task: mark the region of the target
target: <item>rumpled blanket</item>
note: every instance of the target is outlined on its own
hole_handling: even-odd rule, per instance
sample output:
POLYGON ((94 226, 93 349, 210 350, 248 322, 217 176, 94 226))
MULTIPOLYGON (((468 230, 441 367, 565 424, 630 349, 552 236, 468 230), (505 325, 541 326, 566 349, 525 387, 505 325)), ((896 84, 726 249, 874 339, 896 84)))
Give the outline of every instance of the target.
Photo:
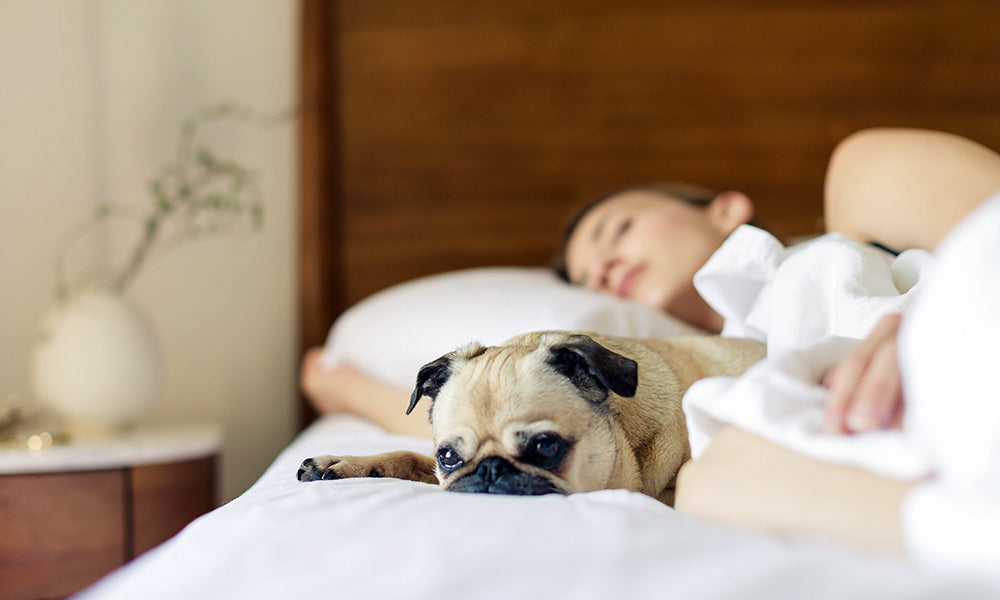
POLYGON ((933 261, 929 252, 911 249, 897 256, 838 234, 830 234, 787 248, 768 232, 748 225, 738 228, 695 276, 695 286, 706 301, 726 319, 722 335, 757 339, 767 344, 768 357, 739 377, 713 377, 698 382, 688 391, 683 402, 693 457, 699 457, 716 433, 726 425, 734 425, 813 458, 859 467, 885 476, 902 479, 918 478, 928 472, 928 462, 899 431, 891 430, 847 436, 826 434, 821 426, 829 392, 818 383, 825 371, 840 361, 887 314, 904 312, 919 287, 921 273, 933 261))

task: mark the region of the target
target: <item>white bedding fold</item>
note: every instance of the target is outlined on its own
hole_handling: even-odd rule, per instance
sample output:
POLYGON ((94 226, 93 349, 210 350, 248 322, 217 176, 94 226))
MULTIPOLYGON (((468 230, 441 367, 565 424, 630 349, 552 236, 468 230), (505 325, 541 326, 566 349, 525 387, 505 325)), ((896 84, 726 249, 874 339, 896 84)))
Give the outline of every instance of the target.
POLYGON ((856 345, 856 340, 832 336, 801 351, 789 352, 778 358, 758 363, 739 378, 715 377, 698 381, 683 398, 692 453, 696 458, 702 454, 716 433, 725 425, 731 424, 816 459, 865 469, 887 477, 908 480, 920 477, 928 473, 928 460, 896 429, 848 436, 826 434, 823 430, 823 418, 828 396, 827 390, 816 383, 826 369, 840 361, 856 345))
POLYGON ((923 250, 908 250, 897 256, 834 232, 786 249, 771 233, 745 224, 736 230, 695 276, 694 283, 699 293, 725 320, 722 336, 755 338, 767 342, 769 358, 804 348, 830 336, 863 339, 883 315, 902 312, 914 297, 923 270, 933 257, 923 250))
POLYGON ((920 275, 930 261, 930 254, 915 249, 896 256, 838 234, 830 234, 787 249, 772 235, 755 227, 741 226, 695 277, 696 288, 726 320, 723 335, 750 337, 767 342, 768 357, 739 378, 712 377, 694 384, 683 400, 693 456, 698 457, 723 425, 732 424, 814 458, 863 468, 892 478, 911 479, 927 474, 927 459, 896 430, 849 436, 831 436, 822 431, 822 414, 829 392, 818 383, 825 371, 843 358, 886 314, 903 312, 919 287, 920 275))

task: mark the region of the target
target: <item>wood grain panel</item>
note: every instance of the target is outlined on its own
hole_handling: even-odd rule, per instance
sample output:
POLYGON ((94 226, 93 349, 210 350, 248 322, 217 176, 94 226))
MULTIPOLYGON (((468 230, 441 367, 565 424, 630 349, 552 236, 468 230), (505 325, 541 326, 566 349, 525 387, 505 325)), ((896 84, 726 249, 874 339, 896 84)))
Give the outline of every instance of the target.
POLYGON ((384 286, 424 273, 483 264, 542 264, 559 247, 559 231, 567 213, 590 196, 620 185, 655 180, 692 180, 717 188, 744 188, 757 202, 762 222, 781 235, 808 233, 820 227, 822 181, 827 157, 837 141, 853 130, 877 124, 945 128, 1000 147, 1000 46, 995 41, 1000 9, 995 3, 960 1, 805 2, 551 2, 438 0, 418 3, 373 0, 337 3, 341 161, 345 298, 351 303, 384 286))
POLYGON ((191 461, 134 467, 130 472, 131 481, 133 537, 133 556, 137 556, 163 542, 177 533, 193 520, 215 508, 214 486, 216 467, 216 458, 212 457, 191 461))
MULTIPOLYGON (((340 179, 339 98, 338 56, 335 51, 339 28, 336 23, 337 7, 325 0, 303 0, 300 12, 300 54, 299 77, 300 117, 299 139, 300 149, 298 221, 298 263, 300 356, 309 348, 323 343, 327 332, 311 324, 318 323, 331 323, 336 315, 345 308, 342 269, 342 208, 340 179)), ((300 395, 300 422, 303 427, 317 415, 300 395)))
POLYGON ((0 475, 0 599, 59 598, 76 592, 127 561, 124 500, 125 476, 122 470, 61 474, 0 475))

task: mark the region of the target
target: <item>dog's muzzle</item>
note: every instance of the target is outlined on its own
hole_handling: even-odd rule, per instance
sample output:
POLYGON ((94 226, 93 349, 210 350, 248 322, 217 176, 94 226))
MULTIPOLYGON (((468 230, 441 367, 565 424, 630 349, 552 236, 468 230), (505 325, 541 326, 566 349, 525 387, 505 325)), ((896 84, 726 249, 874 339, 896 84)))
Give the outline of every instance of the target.
POLYGON ((447 487, 447 491, 467 493, 484 493, 518 495, 541 495, 554 493, 565 494, 562 490, 558 489, 552 482, 541 476, 524 472, 520 470, 504 458, 494 456, 482 460, 474 472, 463 476, 447 487))

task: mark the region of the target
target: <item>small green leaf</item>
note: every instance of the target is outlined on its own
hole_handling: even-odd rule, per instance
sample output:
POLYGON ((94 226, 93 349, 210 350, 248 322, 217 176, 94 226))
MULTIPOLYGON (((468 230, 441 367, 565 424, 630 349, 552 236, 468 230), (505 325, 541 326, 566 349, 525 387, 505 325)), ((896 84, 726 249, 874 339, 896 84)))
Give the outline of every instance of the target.
POLYGON ((203 205, 207 208, 218 211, 222 208, 224 201, 224 197, 219 194, 210 194, 203 199, 203 205))
POLYGON ((196 159, 197 163, 207 169, 212 169, 216 163, 216 160, 212 153, 206 148, 199 148, 196 154, 196 159))
POLYGON ((263 228, 264 210, 262 204, 255 204, 251 206, 251 218, 252 226, 255 231, 259 231, 263 228))

